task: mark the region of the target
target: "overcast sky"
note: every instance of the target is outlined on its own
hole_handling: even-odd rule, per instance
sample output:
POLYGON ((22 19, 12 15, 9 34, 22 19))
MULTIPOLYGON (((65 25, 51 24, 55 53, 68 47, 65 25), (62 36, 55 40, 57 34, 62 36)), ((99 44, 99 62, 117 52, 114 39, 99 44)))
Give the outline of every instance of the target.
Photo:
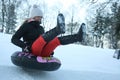
POLYGON ((86 12, 87 7, 88 9, 89 4, 84 4, 86 3, 82 2, 86 0, 33 0, 35 1, 31 0, 30 1, 32 2, 29 4, 33 5, 34 4, 38 4, 39 5, 41 1, 41 4, 45 3, 44 4, 48 7, 46 8, 52 9, 48 11, 50 12, 47 13, 51 13, 52 10, 52 12, 52 14, 54 10, 57 15, 58 11, 62 12, 66 17, 66 18, 70 17, 69 18, 71 17, 69 16, 73 14, 75 18, 75 20, 79 20, 84 21, 85 20, 86 12))
MULTIPOLYGON (((44 17, 48 20, 46 21, 51 23, 46 24, 46 26, 54 27, 56 24, 55 25, 56 21, 56 18, 58 13, 60 12, 64 14, 66 20, 66 24, 67 23, 71 21, 72 14, 74 18, 73 17, 74 22, 79 22, 81 25, 81 23, 86 21, 86 17, 87 18, 89 13, 88 13, 90 9, 90 6, 94 4, 93 3, 89 2, 93 0, 29 0, 29 4, 32 5, 37 4, 38 6, 39 4, 42 10, 44 6, 45 10, 42 12, 46 13, 44 15, 44 17), (52 21, 52 23, 50 22, 52 21)), ((107 0, 94 0, 98 2, 96 3, 95 4, 100 3, 105 1, 107 0)))

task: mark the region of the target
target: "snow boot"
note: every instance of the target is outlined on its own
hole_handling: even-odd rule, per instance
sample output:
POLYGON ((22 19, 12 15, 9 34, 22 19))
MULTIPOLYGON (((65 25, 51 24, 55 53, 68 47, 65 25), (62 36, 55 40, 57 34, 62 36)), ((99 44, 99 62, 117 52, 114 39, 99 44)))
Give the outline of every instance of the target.
POLYGON ((57 23, 58 29, 59 29, 61 33, 65 33, 65 19, 63 14, 61 13, 59 13, 57 17, 57 23))
POLYGON ((60 34, 65 33, 65 19, 63 14, 61 13, 59 13, 57 17, 57 26, 49 31, 43 34, 42 35, 42 36, 46 42, 48 42, 52 40, 57 36, 60 34))
POLYGON ((84 42, 85 39, 84 39, 86 35, 85 36, 86 32, 84 24, 85 25, 84 23, 83 23, 80 28, 77 34, 70 35, 59 37, 57 38, 60 40, 60 44, 63 45, 70 44, 76 42, 84 42))
POLYGON ((80 41, 82 45, 86 45, 87 43, 86 39, 87 41, 86 37, 86 28, 85 23, 82 23, 80 28, 78 32, 79 37, 82 37, 80 38, 82 39, 79 38, 79 42, 80 41))

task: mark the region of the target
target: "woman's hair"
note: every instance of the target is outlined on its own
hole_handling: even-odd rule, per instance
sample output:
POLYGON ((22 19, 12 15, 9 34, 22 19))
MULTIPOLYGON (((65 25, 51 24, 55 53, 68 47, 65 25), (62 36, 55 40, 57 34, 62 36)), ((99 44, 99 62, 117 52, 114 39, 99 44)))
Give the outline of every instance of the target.
POLYGON ((24 24, 28 22, 29 18, 28 18, 24 20, 22 24, 24 24))
POLYGON ((27 18, 22 22, 21 26, 25 24, 26 23, 28 23, 29 18, 27 18))
POLYGON ((34 18, 28 18, 24 20, 22 24, 23 25, 26 23, 28 23, 32 21, 35 21, 34 18))

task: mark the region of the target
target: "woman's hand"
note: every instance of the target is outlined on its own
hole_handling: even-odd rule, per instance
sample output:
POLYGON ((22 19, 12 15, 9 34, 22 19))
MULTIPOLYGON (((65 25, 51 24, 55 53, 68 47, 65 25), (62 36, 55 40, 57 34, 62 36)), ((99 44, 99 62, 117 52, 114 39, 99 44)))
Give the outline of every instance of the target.
POLYGON ((24 52, 29 53, 31 52, 31 48, 28 46, 26 46, 23 50, 24 52))

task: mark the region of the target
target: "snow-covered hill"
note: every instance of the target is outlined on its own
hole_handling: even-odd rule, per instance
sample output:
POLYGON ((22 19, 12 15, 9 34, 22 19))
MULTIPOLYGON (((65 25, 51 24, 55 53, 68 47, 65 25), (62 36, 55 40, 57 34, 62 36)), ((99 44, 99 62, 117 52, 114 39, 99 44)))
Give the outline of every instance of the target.
POLYGON ((1 49, 0 68, 0 80, 8 80, 6 79, 13 80, 66 80, 88 80, 120 80, 120 76, 119 78, 120 72, 120 60, 115 59, 112 57, 114 52, 114 50, 108 49, 103 49, 90 47, 86 46, 78 45, 73 44, 64 46, 59 46, 55 51, 55 56, 59 58, 61 60, 62 64, 61 68, 59 70, 51 72, 46 72, 42 71, 32 70, 27 69, 25 70, 12 64, 10 56, 13 53, 16 51, 21 50, 21 49, 11 43, 11 35, 8 35, 0 33, 0 37, 1 37, 0 41, 1 49))

